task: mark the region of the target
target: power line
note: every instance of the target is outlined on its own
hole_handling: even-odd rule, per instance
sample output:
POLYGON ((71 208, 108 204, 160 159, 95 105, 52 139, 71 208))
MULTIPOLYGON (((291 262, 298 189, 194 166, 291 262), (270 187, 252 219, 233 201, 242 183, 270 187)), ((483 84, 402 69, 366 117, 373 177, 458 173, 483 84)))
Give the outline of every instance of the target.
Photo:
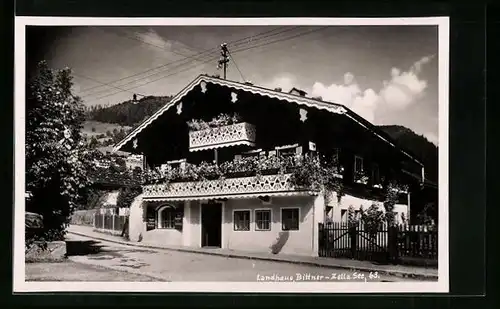
MULTIPOLYGON (((109 82, 109 84, 114 83, 128 79, 132 77, 138 76, 148 72, 160 69, 176 63, 182 61, 187 60, 184 58, 168 63, 140 72, 109 82)), ((231 41, 230 44, 243 45, 237 43, 252 38, 259 38, 255 40, 260 40, 259 36, 278 30, 279 28, 274 29, 265 31, 254 35, 239 39, 235 41, 231 41)), ((209 49, 201 52, 195 55, 196 56, 208 53, 217 50, 217 48, 212 48, 214 49, 209 49)), ((80 91, 80 94, 98 88, 103 86, 94 86, 80 91)), ((294 27, 285 29, 287 31, 281 31, 273 35, 275 35, 296 29, 298 26, 294 27)), ((264 37, 269 37, 268 35, 264 37)))
MULTIPOLYGON (((166 75, 139 85, 129 88, 127 89, 129 90, 143 86, 174 75, 179 74, 199 66, 214 60, 216 59, 216 57, 207 60, 203 62, 190 67, 188 67, 183 70, 166 75)), ((118 91, 113 93, 96 98, 91 101, 96 101, 122 92, 124 91, 118 91)))
POLYGON ((118 29, 117 30, 109 29, 108 32, 116 35, 122 37, 132 40, 133 40, 152 46, 162 50, 166 52, 170 52, 184 57, 185 58, 191 58, 199 61, 201 61, 193 56, 183 54, 174 50, 167 49, 163 47, 143 40, 136 36, 131 36, 118 29))
POLYGON ((266 42, 262 44, 256 45, 249 47, 233 51, 233 53, 236 53, 249 50, 256 48, 261 47, 280 42, 290 40, 296 38, 316 32, 323 30, 330 27, 331 26, 325 26, 320 28, 311 30, 307 32, 297 34, 292 36, 279 39, 272 41, 266 42))
MULTIPOLYGON (((285 29, 276 33, 269 34, 267 35, 257 37, 259 38, 253 39, 253 36, 247 38, 244 40, 248 39, 248 42, 236 43, 233 42, 231 45, 233 47, 238 47, 247 44, 247 45, 252 43, 255 41, 260 41, 266 38, 273 37, 277 35, 293 31, 301 26, 293 26, 295 27, 287 28, 285 29)), ((263 33, 261 34, 264 34, 270 32, 268 31, 263 33)), ((273 29, 276 30, 278 29, 273 29)))
MULTIPOLYGON (((140 81, 146 78, 160 74, 161 74, 166 71, 158 71, 160 72, 153 73, 146 76, 140 77, 131 81, 121 85, 122 87, 125 86, 132 84, 138 81, 140 81)), ((298 27, 288 28, 286 29, 273 34, 262 37, 257 38, 256 40, 258 41, 266 37, 277 35, 285 32, 289 32, 299 27, 297 26, 298 27)), ((96 93, 88 94, 86 97, 91 96, 104 93, 102 92, 108 90, 102 90, 104 91, 99 91, 96 93)), ((243 38, 243 40, 253 37, 258 37, 259 33, 258 35, 250 36, 246 38, 243 38)), ((270 30, 260 33, 261 34, 265 34, 271 32, 270 30)), ((176 67, 187 64, 188 63, 184 63, 177 66, 176 67)), ((187 59, 182 59, 179 61, 183 61, 187 59)), ((128 79, 126 78, 122 78, 121 80, 128 79)), ((274 29, 271 31, 275 31, 278 29, 274 29)), ((240 48, 238 51, 244 50, 240 48)), ((241 41, 242 39, 238 40, 236 41, 241 41)), ((155 70, 153 69, 152 69, 148 71, 155 70)), ((134 75, 138 75, 140 74, 136 74, 134 75)), ((287 38, 286 36, 285 39, 287 38)))
POLYGON ((235 65, 236 68, 240 74, 240 75, 242 79, 244 83, 245 81, 245 79, 235 60, 234 59, 234 58, 231 53, 231 52, 228 51, 228 53, 231 59, 235 65))
POLYGON ((122 91, 123 92, 129 92, 135 94, 141 95, 142 96, 146 96, 144 95, 139 93, 135 93, 130 91, 126 89, 121 88, 110 84, 109 83, 105 83, 97 80, 93 78, 88 77, 80 74, 77 74, 73 72, 72 74, 75 76, 82 78, 87 79, 100 84, 117 89, 122 91))
MULTIPOLYGON (((133 85, 133 84, 154 76, 165 73, 167 71, 165 70, 149 74, 145 76, 141 77, 135 79, 120 85, 122 87, 128 86, 129 85, 133 85)), ((101 94, 108 90, 104 90, 86 95, 85 97, 90 97, 101 94)), ((191 63, 190 61, 184 62, 172 67, 172 69, 175 69, 191 63)), ((200 65, 205 63, 209 61, 204 61, 198 64, 200 64, 200 65)), ((213 56, 210 60, 210 61, 215 58, 213 56)), ((141 85, 136 86, 140 88, 141 85)), ((133 87, 129 89, 132 89, 137 87, 133 87)))
MULTIPOLYGON (((330 26, 325 26, 320 28, 297 34, 292 36, 279 39, 272 41, 266 42, 262 44, 251 46, 246 48, 242 48, 235 51, 232 53, 240 52, 276 43, 296 38, 312 33, 320 31, 329 27, 330 26)), ((195 66, 189 67, 184 70, 155 79, 147 82, 143 84, 128 88, 128 90, 140 87, 157 81, 171 76, 177 74, 181 73, 198 66, 206 63, 217 58, 211 58, 195 66)), ((113 93, 100 97, 94 99, 97 100, 117 94, 122 91, 117 92, 113 93)))

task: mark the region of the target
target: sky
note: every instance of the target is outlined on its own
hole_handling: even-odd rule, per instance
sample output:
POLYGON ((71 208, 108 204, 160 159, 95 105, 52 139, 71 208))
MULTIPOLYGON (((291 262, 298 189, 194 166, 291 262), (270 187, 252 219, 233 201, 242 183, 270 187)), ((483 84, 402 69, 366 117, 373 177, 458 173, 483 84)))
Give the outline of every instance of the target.
POLYGON ((231 56, 226 78, 237 81, 250 81, 256 85, 273 89, 279 87, 285 92, 295 87, 305 90, 311 98, 319 96, 324 100, 343 104, 374 124, 403 125, 424 136, 437 145, 438 136, 438 30, 436 26, 189 26, 137 27, 42 27, 28 29, 27 44, 27 61, 46 60, 52 68, 70 67, 74 72, 74 92, 81 97, 86 105, 112 105, 131 99, 134 93, 141 95, 174 95, 200 74, 223 74, 217 67, 217 61, 220 56, 219 45, 226 42, 231 56))

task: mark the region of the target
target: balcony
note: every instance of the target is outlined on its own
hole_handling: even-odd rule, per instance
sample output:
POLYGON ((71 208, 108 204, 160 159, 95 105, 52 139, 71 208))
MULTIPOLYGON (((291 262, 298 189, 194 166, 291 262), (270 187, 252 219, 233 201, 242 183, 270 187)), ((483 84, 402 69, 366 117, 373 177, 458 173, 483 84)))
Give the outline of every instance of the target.
POLYGON ((240 145, 255 146, 255 126, 245 122, 239 123, 189 132, 189 147, 190 151, 197 151, 240 145))
POLYGON ((291 174, 284 174, 280 175, 270 175, 230 178, 222 180, 207 180, 184 182, 175 182, 167 184, 153 184, 144 186, 143 189, 144 198, 152 200, 156 199, 181 201, 182 200, 193 200, 219 198, 240 197, 240 198, 266 195, 277 196, 288 196, 315 193, 308 190, 296 190, 290 181, 291 174))
POLYGON ((291 152, 279 154, 274 151, 247 152, 245 156, 235 155, 234 160, 223 162, 219 164, 204 162, 194 164, 179 160, 177 164, 171 165, 167 164, 158 169, 146 171, 143 188, 143 195, 145 199, 154 200, 198 200, 220 198, 239 198, 268 195, 272 196, 310 195, 319 193, 324 186, 332 182, 343 181, 336 164, 330 164, 326 161, 322 161, 319 156, 302 154, 299 146, 291 152))

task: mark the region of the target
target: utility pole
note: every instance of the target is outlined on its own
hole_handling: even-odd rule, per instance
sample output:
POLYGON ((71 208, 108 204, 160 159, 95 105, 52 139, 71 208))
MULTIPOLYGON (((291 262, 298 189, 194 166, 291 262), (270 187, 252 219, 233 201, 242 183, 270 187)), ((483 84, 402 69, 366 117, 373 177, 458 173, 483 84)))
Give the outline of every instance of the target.
MULTIPOLYGON (((223 78, 226 79, 227 69, 227 64, 229 61, 229 54, 227 46, 227 43, 223 43, 220 45, 221 51, 221 57, 218 61, 217 69, 223 69, 223 78)), ((218 164, 219 159, 218 156, 218 150, 214 148, 214 164, 218 164)))
POLYGON ((228 52, 227 43, 223 43, 220 47, 221 47, 221 57, 218 62, 218 69, 223 68, 223 78, 226 79, 227 65, 227 64, 229 61, 228 52))

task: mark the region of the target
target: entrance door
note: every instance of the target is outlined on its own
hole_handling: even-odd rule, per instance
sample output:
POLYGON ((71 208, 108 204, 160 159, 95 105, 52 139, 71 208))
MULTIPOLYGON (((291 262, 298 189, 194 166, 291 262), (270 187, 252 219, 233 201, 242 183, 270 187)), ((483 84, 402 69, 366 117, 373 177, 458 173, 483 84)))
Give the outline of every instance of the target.
POLYGON ((216 203, 212 204, 201 204, 201 235, 202 239, 201 241, 202 247, 221 247, 221 237, 222 215, 222 203, 216 203))

